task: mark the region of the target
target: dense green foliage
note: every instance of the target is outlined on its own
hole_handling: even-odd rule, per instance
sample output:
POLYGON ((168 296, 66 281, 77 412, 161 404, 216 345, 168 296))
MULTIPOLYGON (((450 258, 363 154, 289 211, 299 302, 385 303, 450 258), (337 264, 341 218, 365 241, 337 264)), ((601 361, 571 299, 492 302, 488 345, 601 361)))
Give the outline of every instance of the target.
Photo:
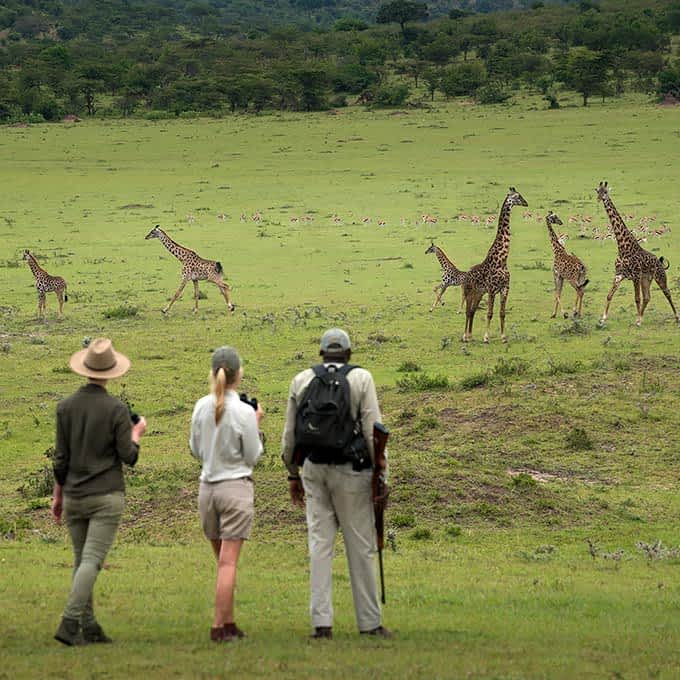
POLYGON ((561 87, 579 91, 585 106, 592 96, 613 96, 628 90, 665 95, 672 91, 677 66, 673 61, 672 38, 678 31, 680 4, 677 0, 640 0, 624 3, 532 3, 529 8, 480 14, 512 3, 466 3, 464 8, 444 14, 438 4, 398 0, 370 5, 370 13, 358 12, 352 3, 280 1, 289 11, 258 23, 251 15, 261 3, 141 2, 20 2, 12 0, 0 10, 0 121, 56 120, 67 114, 98 116, 180 116, 198 112, 219 115, 234 111, 291 110, 322 110, 356 100, 375 105, 421 105, 436 96, 472 96, 482 103, 498 103, 522 86, 554 96, 561 87), (320 10, 338 13, 332 23, 302 21, 304 13, 320 10))

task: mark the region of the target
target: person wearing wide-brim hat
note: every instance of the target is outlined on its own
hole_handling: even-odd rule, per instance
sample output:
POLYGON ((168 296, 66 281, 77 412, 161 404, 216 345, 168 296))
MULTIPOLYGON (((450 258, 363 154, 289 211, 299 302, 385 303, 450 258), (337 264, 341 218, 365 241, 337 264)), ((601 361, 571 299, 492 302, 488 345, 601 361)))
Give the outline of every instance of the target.
POLYGON ((128 407, 120 400, 110 395, 106 389, 107 381, 124 375, 132 365, 127 357, 114 349, 109 338, 97 338, 88 343, 87 347, 72 355, 69 365, 76 374, 86 377, 89 381, 73 394, 58 403, 56 415, 56 448, 53 467, 55 480, 51 512, 56 522, 60 522, 63 512, 73 545, 75 562, 71 591, 55 639, 67 645, 111 642, 97 621, 93 607, 93 586, 119 526, 124 506, 124 482, 122 464, 135 465, 139 454, 139 442, 146 430, 146 420, 142 417, 133 425, 128 407))

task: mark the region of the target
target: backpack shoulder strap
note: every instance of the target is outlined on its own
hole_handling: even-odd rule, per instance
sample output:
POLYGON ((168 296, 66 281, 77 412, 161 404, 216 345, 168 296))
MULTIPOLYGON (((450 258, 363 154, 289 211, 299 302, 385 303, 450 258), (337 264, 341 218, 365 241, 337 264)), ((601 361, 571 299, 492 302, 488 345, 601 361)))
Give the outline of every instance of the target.
POLYGON ((316 377, 319 377, 327 372, 327 368, 322 364, 320 364, 311 367, 316 377))
POLYGON ((360 367, 357 365, 347 364, 343 364, 337 371, 338 373, 342 375, 347 376, 348 373, 354 369, 360 367))

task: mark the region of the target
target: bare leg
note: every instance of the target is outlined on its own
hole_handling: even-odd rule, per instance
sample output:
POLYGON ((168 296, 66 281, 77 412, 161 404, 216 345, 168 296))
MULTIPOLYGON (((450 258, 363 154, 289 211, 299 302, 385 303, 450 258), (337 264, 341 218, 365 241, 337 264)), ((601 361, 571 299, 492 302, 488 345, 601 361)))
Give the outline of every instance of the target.
POLYGON ((178 289, 171 300, 168 304, 162 311, 164 314, 168 312, 170 308, 179 297, 187 283, 187 279, 183 279, 178 289))
POLYGON ((495 293, 488 292, 488 299, 487 320, 486 331, 483 340, 487 344, 489 341, 490 326, 493 315, 494 303, 495 297, 495 293))
POLYGON ((243 541, 241 538, 236 540, 210 540, 217 560, 217 575, 215 609, 213 627, 217 628, 230 623, 234 623, 234 595, 236 580, 237 565, 243 541))
POLYGON ((551 318, 555 318, 557 314, 558 306, 562 315, 564 315, 564 312, 561 301, 561 295, 563 287, 564 280, 562 276, 556 274, 554 275, 555 287, 555 307, 551 318))
POLYGON ((500 295, 500 308, 499 312, 500 322, 501 338, 501 342, 506 343, 507 341, 507 337, 505 333, 505 328, 506 306, 509 293, 509 287, 508 287, 501 290, 500 295))
POLYGON ((608 317, 608 313, 611 301, 616 291, 620 285, 624 277, 621 275, 617 274, 614 279, 612 287, 610 291, 607 296, 605 308, 603 314, 601 318, 601 323, 604 323, 608 317))
POLYGON ((196 313, 198 310, 199 288, 198 282, 197 280, 193 280, 194 292, 194 300, 195 302, 194 306, 193 313, 196 313))

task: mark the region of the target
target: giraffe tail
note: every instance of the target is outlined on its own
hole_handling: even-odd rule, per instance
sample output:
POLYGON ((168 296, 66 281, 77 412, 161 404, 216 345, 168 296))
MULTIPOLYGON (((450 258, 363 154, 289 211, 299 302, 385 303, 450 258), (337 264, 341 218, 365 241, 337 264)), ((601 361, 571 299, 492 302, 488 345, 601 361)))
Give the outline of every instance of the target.
POLYGON ((218 261, 215 263, 215 267, 216 273, 220 274, 223 273, 223 268, 222 264, 218 261))
POLYGON ((668 270, 670 266, 670 264, 668 260, 663 257, 665 256, 661 256, 660 258, 659 256, 659 261, 662 266, 664 270, 668 270))

